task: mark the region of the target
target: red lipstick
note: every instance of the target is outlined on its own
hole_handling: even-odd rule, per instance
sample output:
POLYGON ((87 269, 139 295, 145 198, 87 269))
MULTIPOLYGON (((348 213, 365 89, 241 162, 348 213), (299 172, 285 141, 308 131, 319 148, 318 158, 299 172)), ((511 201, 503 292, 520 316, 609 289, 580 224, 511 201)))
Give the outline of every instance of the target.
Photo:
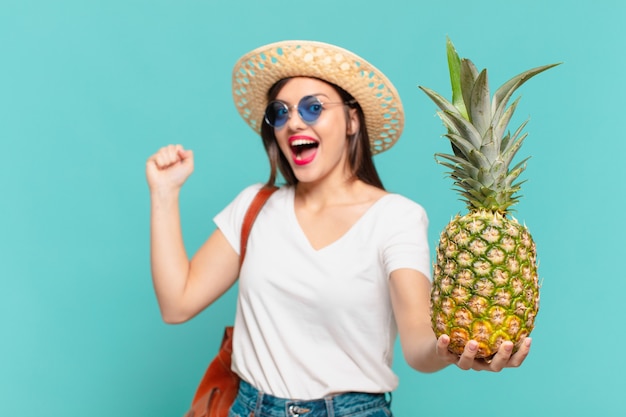
POLYGON ((289 143, 292 155, 292 159, 295 164, 300 166, 309 164, 315 159, 319 145, 319 141, 308 136, 300 135, 289 137, 289 143))

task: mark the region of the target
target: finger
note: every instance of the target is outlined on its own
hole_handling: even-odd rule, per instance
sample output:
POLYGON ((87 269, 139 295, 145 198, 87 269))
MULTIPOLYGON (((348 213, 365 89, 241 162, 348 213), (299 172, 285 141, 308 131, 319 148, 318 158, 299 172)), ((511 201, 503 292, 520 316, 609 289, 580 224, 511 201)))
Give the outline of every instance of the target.
POLYGON ((153 159, 159 169, 165 169, 175 164, 180 161, 177 150, 175 145, 169 145, 162 148, 154 155, 153 159))
POLYGON ((177 154, 179 157, 183 157, 187 152, 182 145, 178 144, 179 145, 175 145, 175 150, 177 154))
POLYGON ((168 161, 172 164, 179 162, 181 158, 180 157, 178 151, 183 148, 179 145, 168 145, 166 149, 168 161))
POLYGON ((176 162, 180 162, 191 167, 187 168, 193 168, 193 151, 189 150, 185 150, 183 146, 179 144, 174 146, 171 150, 175 155, 171 156, 174 157, 176 162))
POLYGON ((438 356, 446 356, 448 352, 449 354, 448 348, 450 341, 450 337, 444 334, 439 337, 437 341, 436 347, 436 351, 438 356))
POLYGON ((185 150, 181 148, 181 149, 178 150, 178 156, 181 160, 184 163, 193 161, 193 151, 189 150, 185 150))
POLYGON ((154 156, 153 159, 157 167, 157 168, 162 169, 169 165, 169 160, 167 156, 167 147, 162 147, 164 148, 160 148, 154 156))
POLYGON ((519 367, 523 363, 525 359, 528 355, 530 350, 532 339, 528 337, 522 340, 519 350, 511 356, 507 364, 508 367, 519 367))
POLYGON ((458 355, 454 354, 455 353, 450 352, 448 348, 450 343, 450 339, 449 336, 444 334, 440 336, 437 340, 436 347, 436 353, 438 357, 442 359, 448 363, 455 363, 458 359, 458 355))
POLYGON ((472 369, 474 364, 474 360, 478 351, 478 342, 474 341, 475 340, 470 340, 466 345, 463 352, 459 358, 457 365, 460 369, 467 370, 472 369))
POLYGON ((502 343, 495 355, 489 360, 485 360, 486 368, 491 371, 496 372, 500 371, 505 367, 506 367, 508 362, 511 357, 513 350, 514 346, 512 342, 508 341, 502 343))
POLYGON ((156 154, 154 159, 156 164, 159 169, 164 169, 171 165, 171 162, 166 148, 163 148, 156 154))
POLYGON ((163 167, 164 159, 163 155, 163 151, 164 150, 160 149, 148 159, 148 162, 154 165, 157 169, 161 169, 163 167))

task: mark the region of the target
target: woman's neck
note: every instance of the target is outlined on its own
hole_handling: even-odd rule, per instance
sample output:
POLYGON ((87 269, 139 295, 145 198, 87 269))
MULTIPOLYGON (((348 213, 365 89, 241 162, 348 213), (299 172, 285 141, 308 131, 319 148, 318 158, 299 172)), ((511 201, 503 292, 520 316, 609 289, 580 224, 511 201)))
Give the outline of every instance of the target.
POLYGON ((306 206, 319 208, 337 205, 345 205, 358 204, 377 199, 386 192, 376 187, 367 184, 355 177, 351 177, 342 181, 307 183, 300 182, 295 187, 295 197, 298 203, 306 206))

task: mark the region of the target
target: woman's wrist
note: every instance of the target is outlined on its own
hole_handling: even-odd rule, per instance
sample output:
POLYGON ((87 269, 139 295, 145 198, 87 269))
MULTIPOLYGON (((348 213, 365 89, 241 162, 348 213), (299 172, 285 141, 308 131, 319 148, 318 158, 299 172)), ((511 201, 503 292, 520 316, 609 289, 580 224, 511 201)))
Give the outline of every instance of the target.
POLYGON ((160 187, 156 188, 150 188, 150 196, 153 207, 167 207, 173 205, 177 205, 178 203, 180 192, 180 188, 164 187, 160 187))

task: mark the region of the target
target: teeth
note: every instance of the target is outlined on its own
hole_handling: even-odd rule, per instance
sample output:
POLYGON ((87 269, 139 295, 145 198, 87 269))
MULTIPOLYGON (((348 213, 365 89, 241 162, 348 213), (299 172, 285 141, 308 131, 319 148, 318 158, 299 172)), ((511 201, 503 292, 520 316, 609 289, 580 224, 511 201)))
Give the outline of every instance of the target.
POLYGON ((290 145, 293 146, 300 146, 307 145, 316 144, 317 142, 313 140, 302 139, 299 139, 292 141, 290 145))

